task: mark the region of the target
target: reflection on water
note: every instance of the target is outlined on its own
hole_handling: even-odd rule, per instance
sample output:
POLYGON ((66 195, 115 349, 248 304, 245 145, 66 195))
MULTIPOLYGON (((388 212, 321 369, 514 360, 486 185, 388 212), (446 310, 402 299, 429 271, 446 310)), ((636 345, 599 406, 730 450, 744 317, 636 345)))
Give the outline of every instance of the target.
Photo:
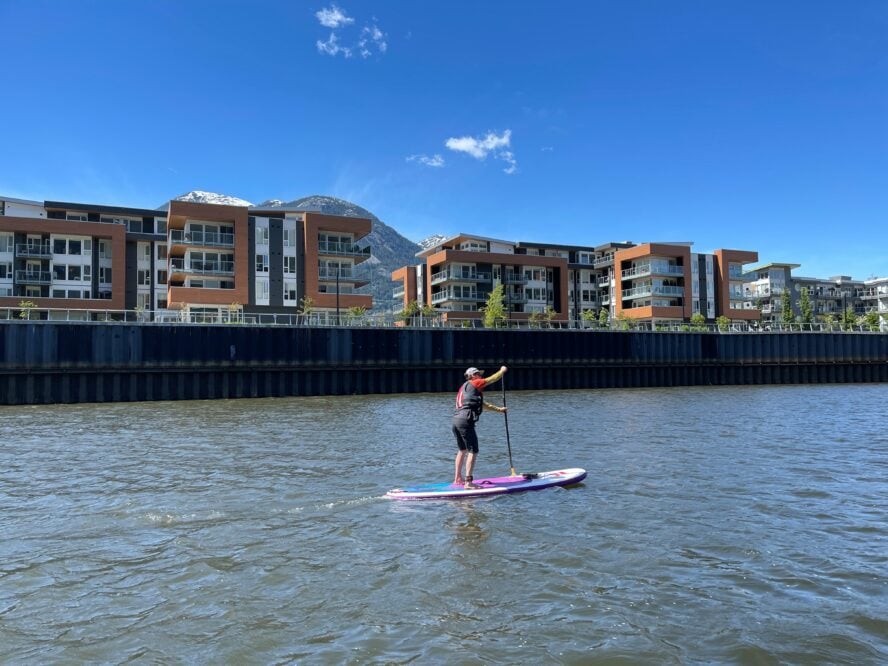
MULTIPOLYGON (((3 408, 0 431, 0 662, 452 663, 798 663, 883 663, 888 660, 887 447, 881 416, 884 386, 862 386, 705 388, 516 393, 509 397, 512 454, 519 472, 581 466, 590 474, 580 487, 451 502, 392 502, 381 497, 391 487, 450 479, 453 458, 448 394, 3 408)), ((509 466, 502 420, 483 418, 477 476, 507 474, 509 466)))

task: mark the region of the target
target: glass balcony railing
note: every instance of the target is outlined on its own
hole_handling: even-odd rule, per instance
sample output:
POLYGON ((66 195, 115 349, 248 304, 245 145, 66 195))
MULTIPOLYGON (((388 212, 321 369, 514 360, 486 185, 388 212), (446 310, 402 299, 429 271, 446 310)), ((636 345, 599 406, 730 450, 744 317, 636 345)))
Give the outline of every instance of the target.
POLYGON ((15 247, 15 254, 20 257, 51 257, 52 253, 51 246, 47 243, 42 244, 30 243, 18 244, 15 247))
POLYGON ((438 284, 449 281, 453 281, 482 282, 491 280, 491 274, 474 271, 445 270, 431 275, 431 284, 438 284))
POLYGON ((48 271, 17 270, 15 273, 15 279, 18 284, 36 284, 43 285, 52 283, 52 273, 48 271))
POLYGON ((348 280, 350 281, 355 279, 355 275, 353 271, 349 269, 341 269, 337 271, 336 269, 329 269, 321 268, 318 272, 318 279, 324 281, 348 280))
POLYGON ((368 258, 370 255, 370 247, 359 247, 358 244, 327 241, 318 241, 318 253, 322 255, 347 256, 362 257, 368 258))
POLYGON ((212 274, 219 275, 234 275, 234 261, 225 261, 187 260, 180 258, 170 258, 170 268, 171 272, 177 272, 208 275, 212 274))
POLYGON ((234 247, 234 233, 229 233, 198 231, 186 231, 175 229, 169 231, 169 242, 172 244, 181 244, 208 247, 234 247))

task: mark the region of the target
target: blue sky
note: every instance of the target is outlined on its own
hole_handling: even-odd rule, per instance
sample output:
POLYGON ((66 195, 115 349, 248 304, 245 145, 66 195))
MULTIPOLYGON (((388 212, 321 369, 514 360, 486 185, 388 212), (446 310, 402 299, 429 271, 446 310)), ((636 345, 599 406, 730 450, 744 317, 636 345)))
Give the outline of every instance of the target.
POLYGON ((888 2, 791 1, 429 2, 346 0, 341 2, 138 0, 0 0, 0 76, 4 89, 0 193, 14 197, 153 207, 193 188, 219 192, 255 201, 328 193, 359 203, 412 240, 464 231, 508 239, 595 245, 612 240, 693 241, 698 252, 726 248, 758 250, 761 260, 801 263, 800 276, 888 275, 888 2))

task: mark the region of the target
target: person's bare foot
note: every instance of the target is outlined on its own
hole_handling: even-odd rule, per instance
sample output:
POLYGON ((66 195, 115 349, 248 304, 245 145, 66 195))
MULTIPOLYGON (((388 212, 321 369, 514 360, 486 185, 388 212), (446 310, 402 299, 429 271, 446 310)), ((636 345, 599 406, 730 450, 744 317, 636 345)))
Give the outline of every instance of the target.
POLYGON ((471 481, 469 481, 464 484, 464 488, 467 489, 478 489, 482 487, 476 484, 471 481))
POLYGON ((452 485, 462 485, 465 483, 463 479, 461 478, 456 478, 453 483, 452 485))

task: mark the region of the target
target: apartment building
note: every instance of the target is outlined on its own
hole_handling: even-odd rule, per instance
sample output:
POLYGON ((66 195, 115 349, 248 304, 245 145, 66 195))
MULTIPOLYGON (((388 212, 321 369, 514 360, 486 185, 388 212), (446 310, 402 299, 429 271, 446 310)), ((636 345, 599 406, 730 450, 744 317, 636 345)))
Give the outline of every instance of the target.
POLYGON ((370 220, 275 208, 232 206, 175 201, 158 210, 52 201, 39 202, 0 197, 0 306, 16 307, 25 299, 37 307, 56 310, 43 316, 87 319, 101 316, 97 311, 139 310, 145 318, 226 319, 247 314, 292 314, 307 306, 321 319, 351 307, 372 308, 372 297, 361 290, 368 282, 359 276, 356 267, 370 257, 370 248, 356 244, 372 230, 370 220))
POLYGON ((476 318, 492 287, 501 282, 505 288, 505 304, 511 318, 519 321, 550 308, 556 312, 555 321, 578 321, 590 313, 596 317, 605 308, 610 319, 624 317, 646 322, 681 322, 698 312, 711 321, 722 314, 734 320, 746 321, 758 319, 759 313, 745 294, 743 265, 757 259, 757 252, 722 250, 707 255, 691 252, 691 243, 649 243, 613 242, 593 247, 507 241, 459 234, 417 254, 422 261, 419 268, 408 266, 393 272, 392 279, 399 283, 394 294, 401 304, 424 299, 448 318, 476 318))
POLYGON ((421 261, 420 267, 408 266, 392 272, 392 279, 401 284, 394 292, 403 308, 412 301, 433 306, 446 319, 477 319, 482 316, 480 311, 494 287, 501 284, 504 289, 504 304, 509 317, 517 321, 529 319, 533 313, 543 313, 552 308, 554 320, 566 321, 568 317, 568 251, 550 246, 524 244, 462 233, 446 239, 416 254, 421 261))
POLYGON ((888 277, 874 278, 864 281, 863 287, 858 289, 856 296, 861 300, 865 314, 874 313, 878 314, 879 320, 880 330, 888 331, 888 277))

